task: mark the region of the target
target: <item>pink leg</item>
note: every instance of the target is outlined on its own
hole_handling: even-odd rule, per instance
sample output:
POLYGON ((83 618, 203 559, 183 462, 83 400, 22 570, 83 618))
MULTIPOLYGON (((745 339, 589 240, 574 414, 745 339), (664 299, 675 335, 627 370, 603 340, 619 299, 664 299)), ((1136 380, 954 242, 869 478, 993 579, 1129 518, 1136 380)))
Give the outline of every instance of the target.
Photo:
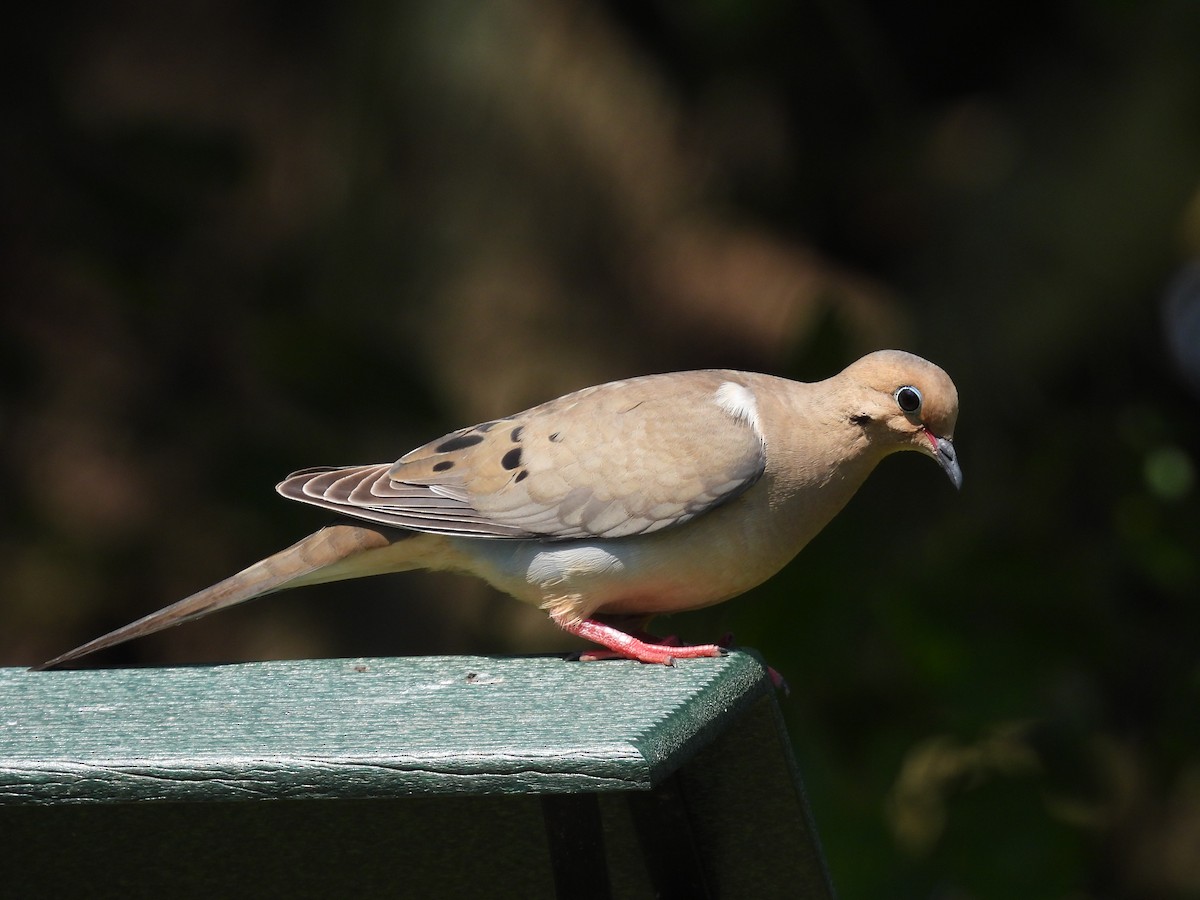
MULTIPOLYGON (((647 663, 670 665, 678 658, 717 657, 726 652, 715 644, 687 646, 661 644, 644 641, 616 628, 593 619, 572 622, 556 619, 557 623, 565 630, 607 648, 615 657, 632 659, 647 663)), ((580 658, 593 659, 604 658, 609 655, 602 652, 597 654, 585 654, 580 658)))
MULTIPOLYGON (((647 644, 658 647, 679 647, 684 646, 680 638, 675 635, 660 637, 652 634, 643 627, 634 627, 639 624, 646 625, 645 617, 616 617, 615 620, 605 620, 598 623, 647 644)), ((630 658, 627 654, 614 650, 607 649, 603 650, 596 649, 581 652, 578 657, 578 661, 587 662, 630 658)), ((725 648, 729 645, 718 643, 719 647, 725 648)))

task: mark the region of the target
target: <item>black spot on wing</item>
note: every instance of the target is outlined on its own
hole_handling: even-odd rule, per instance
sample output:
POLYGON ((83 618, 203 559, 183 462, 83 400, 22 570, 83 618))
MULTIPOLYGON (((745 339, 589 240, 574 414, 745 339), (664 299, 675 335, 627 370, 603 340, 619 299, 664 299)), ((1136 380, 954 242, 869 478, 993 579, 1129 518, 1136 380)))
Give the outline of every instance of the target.
POLYGON ((448 439, 437 445, 434 449, 436 453, 448 453, 467 448, 479 444, 485 439, 481 434, 463 434, 448 439))
POLYGON ((524 480, 528 475, 528 470, 522 470, 514 477, 514 482, 518 483, 524 480))
POLYGON ((522 452, 521 448, 517 447, 505 453, 501 460, 502 467, 507 470, 512 470, 517 468, 521 465, 522 452))
POLYGON ((446 471, 454 467, 454 461, 448 460, 444 460, 437 463, 432 466, 433 471, 440 472, 446 471))
POLYGON ((524 426, 516 426, 512 431, 510 435, 512 442, 518 442, 521 440, 524 428, 524 426))

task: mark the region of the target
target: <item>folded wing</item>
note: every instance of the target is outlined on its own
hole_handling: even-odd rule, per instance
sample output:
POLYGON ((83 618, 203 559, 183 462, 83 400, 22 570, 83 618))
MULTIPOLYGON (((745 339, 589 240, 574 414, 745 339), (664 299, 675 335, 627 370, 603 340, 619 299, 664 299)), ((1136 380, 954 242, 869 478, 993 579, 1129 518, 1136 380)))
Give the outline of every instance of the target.
MULTIPOLYGON (((588 388, 506 418, 455 431, 412 451, 393 464, 309 469, 294 473, 277 487, 284 496, 380 524, 419 531, 467 537, 560 540, 618 537, 649 533, 684 523, 744 492, 758 480, 765 466, 765 450, 753 418, 724 399, 737 372, 700 371, 649 376, 588 388)), ((748 389, 737 387, 752 403, 748 389)))

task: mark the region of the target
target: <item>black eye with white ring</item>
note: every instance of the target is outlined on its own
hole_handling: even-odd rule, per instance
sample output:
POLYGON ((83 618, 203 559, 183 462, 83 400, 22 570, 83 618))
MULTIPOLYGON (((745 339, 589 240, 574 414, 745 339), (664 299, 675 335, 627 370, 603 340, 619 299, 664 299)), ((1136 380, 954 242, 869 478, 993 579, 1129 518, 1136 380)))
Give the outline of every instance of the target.
POLYGON ((919 390, 912 386, 902 386, 895 393, 894 397, 900 409, 907 414, 914 414, 920 411, 922 404, 922 396, 919 390))

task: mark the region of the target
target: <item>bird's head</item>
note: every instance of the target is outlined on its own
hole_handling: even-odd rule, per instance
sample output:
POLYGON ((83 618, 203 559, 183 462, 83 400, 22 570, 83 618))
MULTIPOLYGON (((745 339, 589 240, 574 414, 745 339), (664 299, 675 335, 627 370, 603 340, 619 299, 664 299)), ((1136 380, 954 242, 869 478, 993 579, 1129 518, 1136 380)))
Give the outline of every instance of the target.
POLYGON ((863 429, 869 441, 880 448, 884 454, 901 450, 916 450, 934 459, 945 472, 957 489, 962 487, 962 474, 952 439, 958 412, 958 397, 955 385, 941 368, 917 356, 903 351, 885 350, 868 354, 847 368, 841 375, 855 385, 853 392, 855 402, 850 414, 851 423, 863 429))

